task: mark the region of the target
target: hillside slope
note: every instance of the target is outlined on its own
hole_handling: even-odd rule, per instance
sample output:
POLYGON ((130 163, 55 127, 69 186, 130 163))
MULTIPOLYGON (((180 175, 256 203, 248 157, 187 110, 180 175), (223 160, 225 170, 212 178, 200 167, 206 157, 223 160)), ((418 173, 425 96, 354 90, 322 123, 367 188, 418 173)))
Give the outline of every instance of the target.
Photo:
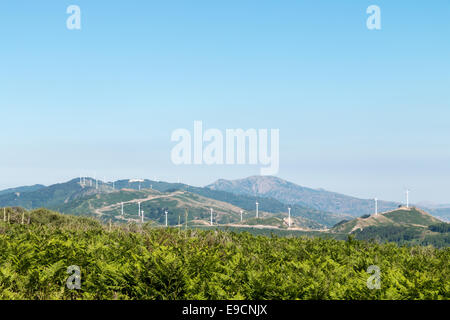
POLYGON ((15 188, 11 188, 2 190, 0 190, 0 197, 1 195, 17 193, 28 192, 36 191, 40 189, 45 188, 45 186, 40 184, 35 184, 37 185, 28 186, 24 186, 15 188))
POLYGON ((37 189, 37 190, 19 193, 9 193, 0 195, 0 206, 5 207, 9 206, 22 207, 28 209, 41 208, 39 207, 54 208, 74 200, 89 195, 101 193, 111 192, 112 188, 100 182, 97 190, 94 184, 81 185, 79 179, 74 179, 64 183, 55 184, 50 186, 37 189))
MULTIPOLYGON (((19 194, 9 193, 0 196, 0 206, 11 207, 23 207, 27 209, 41 208, 42 207, 80 215, 92 215, 97 207, 93 206, 95 197, 100 197, 107 202, 108 197, 115 198, 121 198, 116 194, 121 190, 129 191, 122 194, 127 200, 131 197, 140 198, 139 192, 151 192, 172 193, 176 191, 188 192, 199 196, 201 200, 206 202, 200 207, 206 208, 211 199, 236 207, 250 213, 255 211, 255 201, 259 202, 261 211, 277 215, 286 215, 288 211, 288 205, 275 199, 262 197, 255 197, 247 195, 237 195, 229 192, 212 190, 208 188, 195 187, 179 183, 171 183, 160 181, 144 180, 140 182, 130 182, 130 180, 120 180, 108 183, 88 178, 85 184, 81 184, 79 179, 74 179, 65 183, 55 184, 35 191, 25 192, 19 194)), ((319 210, 298 205, 293 205, 291 213, 293 218, 297 220, 297 226, 319 229, 332 226, 341 220, 351 218, 351 216, 324 212, 319 210)), ((161 209, 156 213, 156 205, 151 208, 152 217, 162 213, 161 209)))
MULTIPOLYGON (((140 182, 129 182, 129 180, 120 180, 115 182, 116 189, 121 189, 123 188, 137 190, 148 189, 157 190, 161 192, 168 192, 178 190, 184 190, 208 198, 229 203, 243 209, 244 211, 251 212, 255 212, 255 202, 259 203, 261 210, 271 213, 277 214, 282 213, 287 213, 289 205, 271 197, 256 196, 244 194, 237 194, 230 192, 219 190, 214 190, 207 187, 196 187, 180 183, 172 183, 161 181, 156 181, 146 179, 140 182)), ((292 216, 304 221, 312 221, 323 226, 330 227, 342 220, 351 218, 351 215, 327 212, 310 207, 296 204, 290 205, 292 216)))
POLYGON ((426 212, 420 209, 412 207, 409 208, 404 207, 376 215, 366 216, 361 217, 340 223, 331 229, 332 232, 348 233, 352 233, 358 230, 363 230, 369 227, 383 227, 394 226, 413 227, 426 228, 431 225, 443 222, 442 221, 432 216, 426 212))
MULTIPOLYGON (((301 206, 313 208, 321 211, 351 215, 355 217, 374 212, 374 201, 370 199, 361 199, 341 194, 320 189, 314 189, 303 187, 276 177, 264 176, 254 176, 248 178, 236 180, 219 180, 207 187, 213 190, 217 190, 229 192, 236 194, 241 194, 273 198, 287 204, 296 204, 301 206)), ((379 210, 384 211, 392 210, 398 207, 398 203, 383 201, 378 201, 379 210)))
MULTIPOLYGON (((209 225, 211 218, 211 209, 213 209, 213 221, 215 225, 240 224, 240 212, 243 211, 243 224, 247 224, 250 219, 254 218, 255 214, 230 203, 209 198, 183 190, 172 190, 165 192, 149 189, 133 190, 129 188, 106 193, 100 193, 77 199, 54 208, 67 214, 96 216, 103 220, 107 220, 127 222, 133 221, 137 222, 141 220, 139 213, 139 207, 144 213, 144 222, 152 221, 158 224, 165 224, 165 211, 168 210, 168 225, 184 224, 187 217, 189 225, 209 225), (122 216, 122 202, 124 214, 122 216)), ((260 209, 259 224, 279 227, 286 223, 285 219, 287 214, 268 212, 260 209)), ((325 226, 312 220, 301 217, 292 217, 293 225, 300 228, 309 229, 323 229, 325 226)))

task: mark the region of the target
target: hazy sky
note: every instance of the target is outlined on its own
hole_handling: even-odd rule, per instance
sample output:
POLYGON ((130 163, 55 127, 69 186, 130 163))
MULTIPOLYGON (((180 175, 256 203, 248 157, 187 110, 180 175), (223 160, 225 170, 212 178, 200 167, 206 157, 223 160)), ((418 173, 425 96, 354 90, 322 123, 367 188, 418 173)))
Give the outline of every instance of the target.
POLYGON ((411 188, 411 200, 450 203, 450 4, 449 0, 421 1, 277 1, 273 0, 163 1, 35 1, 5 0, 0 2, 0 188, 37 183, 48 184, 65 181, 82 173, 112 179, 141 177, 175 181, 180 177, 183 182, 195 185, 209 184, 218 178, 241 178, 259 173, 260 166, 174 166, 169 155, 175 143, 170 141, 171 133, 178 128, 193 130, 193 120, 202 120, 205 128, 230 129, 280 129, 280 177, 308 187, 323 188, 360 197, 402 201, 405 187, 411 188), (67 30, 67 7, 73 4, 81 7, 81 30, 67 30), (381 30, 368 30, 366 8, 374 4, 381 8, 381 30))

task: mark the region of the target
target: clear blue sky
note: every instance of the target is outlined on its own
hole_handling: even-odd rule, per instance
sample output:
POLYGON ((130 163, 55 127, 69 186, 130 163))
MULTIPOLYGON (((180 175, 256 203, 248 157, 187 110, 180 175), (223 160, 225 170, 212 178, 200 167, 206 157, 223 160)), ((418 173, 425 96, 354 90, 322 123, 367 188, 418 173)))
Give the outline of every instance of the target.
POLYGON ((171 132, 179 127, 192 130, 193 120, 202 120, 206 128, 280 128, 280 177, 305 186, 323 188, 360 197, 373 197, 401 201, 405 187, 411 188, 411 200, 450 203, 450 4, 449 0, 421 1, 280 1, 270 0, 184 1, 36 1, 6 0, 0 2, 0 188, 37 183, 47 184, 64 181, 84 173, 112 179, 139 177, 176 181, 178 177, 192 185, 204 185, 218 178, 240 178, 259 173, 259 166, 175 166, 170 162, 171 132), (371 31, 366 28, 366 8, 373 3, 381 8, 382 30, 371 31), (70 4, 80 5, 82 30, 66 29, 66 9, 70 4))

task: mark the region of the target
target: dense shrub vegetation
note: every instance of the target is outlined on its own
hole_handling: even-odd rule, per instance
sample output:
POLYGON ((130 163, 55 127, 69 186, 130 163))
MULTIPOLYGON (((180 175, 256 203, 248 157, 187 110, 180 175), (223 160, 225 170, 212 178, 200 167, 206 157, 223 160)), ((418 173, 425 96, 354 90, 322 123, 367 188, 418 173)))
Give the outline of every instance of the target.
POLYGON ((450 231, 450 223, 446 223, 445 222, 437 224, 436 224, 429 226, 429 230, 432 231, 442 233, 449 233, 450 231))
POLYGON ((371 226, 367 227, 362 230, 358 230, 354 232, 355 238, 359 240, 373 240, 381 243, 386 242, 394 242, 400 245, 432 245, 437 248, 448 247, 450 246, 450 233, 445 231, 441 225, 429 226, 430 231, 439 232, 436 230, 441 230, 441 233, 437 234, 427 234, 426 229, 419 227, 391 226, 371 226))
POLYGON ((7 214, 9 221, 4 222, 0 210, 0 299, 7 299, 450 299, 449 266, 450 248, 438 249, 431 247, 399 247, 394 244, 384 244, 350 239, 344 240, 254 236, 248 233, 175 229, 161 229, 136 225, 120 226, 102 225, 92 219, 66 216, 44 210, 29 212, 9 209, 7 214), (67 268, 73 264, 81 268, 81 290, 69 290, 66 286, 67 268), (370 290, 367 286, 367 267, 377 265, 381 270, 381 290, 370 290))
POLYGON ((360 230, 355 231, 355 235, 356 239, 361 240, 374 240, 392 242, 406 242, 416 238, 421 234, 421 230, 417 228, 406 228, 403 226, 370 226, 360 230))

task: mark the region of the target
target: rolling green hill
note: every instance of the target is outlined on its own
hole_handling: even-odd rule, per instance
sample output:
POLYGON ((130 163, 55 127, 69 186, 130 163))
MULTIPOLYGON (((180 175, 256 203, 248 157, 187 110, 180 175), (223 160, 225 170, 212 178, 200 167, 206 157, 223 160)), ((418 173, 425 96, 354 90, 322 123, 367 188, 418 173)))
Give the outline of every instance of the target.
POLYGON ((445 247, 450 246, 450 239, 449 224, 443 222, 420 209, 414 208, 403 208, 405 207, 377 215, 365 216, 348 221, 343 221, 332 228, 329 233, 340 234, 352 234, 356 239, 363 240, 374 240, 380 242, 393 242, 411 245, 417 244, 426 245, 433 245, 437 247, 445 247))
POLYGON ((443 222, 436 218, 435 218, 421 209, 401 207, 401 208, 376 215, 369 216, 365 216, 341 223, 335 226, 330 230, 333 232, 346 233, 350 234, 358 230, 363 230, 368 227, 397 226, 426 228, 430 225, 443 222))
POLYGON ((63 204, 89 195, 101 193, 110 192, 112 188, 104 184, 100 183, 98 190, 93 186, 88 185, 84 186, 80 184, 79 179, 74 179, 68 182, 57 184, 31 191, 18 193, 9 193, 0 195, 0 206, 14 206, 18 207, 18 206, 29 209, 39 208, 41 207, 54 208, 62 205, 63 204))
MULTIPOLYGON (((190 225, 210 225, 210 211, 212 207, 214 224, 227 224, 240 223, 240 214, 241 210, 245 211, 243 215, 245 225, 254 215, 254 212, 247 212, 239 207, 229 203, 205 197, 198 194, 182 190, 177 190, 162 192, 152 189, 131 190, 124 189, 106 193, 99 193, 71 201, 59 206, 54 207, 55 210, 69 214, 92 216, 98 217, 102 220, 110 220, 120 222, 140 221, 138 205, 144 212, 144 221, 151 220, 159 224, 165 224, 165 211, 168 210, 168 225, 184 224, 187 218, 190 225), (122 217, 122 202, 124 213, 122 217)), ((287 214, 279 213, 275 214, 261 210, 261 225, 271 225, 275 227, 287 225, 285 219, 287 214)), ((295 227, 307 229, 322 229, 326 226, 309 219, 300 217, 293 217, 292 222, 295 227)))
POLYGON ((19 193, 36 191, 45 187, 44 185, 36 184, 37 185, 19 187, 15 188, 6 189, 4 190, 0 190, 0 196, 3 195, 8 194, 19 193))
POLYGON ((267 212, 274 213, 284 213, 288 212, 288 208, 291 207, 291 215, 300 219, 313 221, 323 226, 330 227, 343 219, 350 218, 352 217, 350 215, 336 214, 298 205, 292 205, 290 206, 275 199, 262 197, 253 197, 248 195, 236 194, 224 191, 213 190, 209 188, 205 188, 189 187, 188 191, 210 198, 230 203, 240 207, 246 211, 251 212, 255 211, 255 203, 257 200, 262 209, 267 212))
MULTIPOLYGON (((180 183, 171 183, 160 181, 144 180, 140 182, 130 182, 130 180, 120 180, 113 182, 96 181, 88 177, 83 185, 79 179, 46 187, 42 186, 24 187, 5 190, 0 196, 0 206, 18 206, 30 209, 44 207, 57 210, 62 212, 80 215, 99 215, 103 218, 110 218, 117 221, 135 219, 132 215, 128 215, 128 210, 137 213, 137 205, 135 200, 154 194, 168 194, 177 192, 190 193, 190 201, 186 195, 184 199, 157 199, 143 202, 143 209, 147 218, 151 219, 158 223, 162 222, 165 210, 169 208, 169 222, 173 224, 183 221, 185 216, 184 207, 188 208, 189 221, 196 220, 205 221, 212 200, 222 204, 218 210, 218 223, 236 223, 240 210, 244 210, 249 216, 255 212, 255 202, 260 203, 260 210, 274 216, 285 216, 290 206, 294 225, 300 228, 316 229, 330 228, 343 220, 353 220, 355 212, 359 212, 362 204, 368 208, 373 205, 373 201, 358 199, 321 190, 315 190, 302 187, 274 177, 251 177, 243 180, 232 181, 220 180, 216 183, 208 187, 195 187, 180 183), (132 201, 125 210, 125 219, 118 214, 117 203, 132 201), (221 208, 229 206, 235 207, 239 209, 231 213, 221 208), (100 212, 96 211, 103 207, 116 204, 112 209, 100 212), (336 213, 323 211, 324 208, 334 208, 336 213), (198 195, 195 205, 188 205, 194 197, 198 195), (348 210, 353 215, 340 213, 348 210), (222 211, 229 214, 221 215, 222 211), (12 192, 19 190, 23 192, 12 192)), ((380 201, 380 210, 387 207, 397 206, 393 203, 384 204, 380 201)), ((375 225, 384 223, 381 219, 389 217, 385 216, 373 222, 375 225)), ((353 221, 350 230, 356 226, 357 221, 353 221)), ((396 215, 388 221, 396 222, 396 215)), ((347 223, 344 227, 349 228, 351 223, 347 223)))
MULTIPOLYGON (((236 195, 228 192, 212 190, 208 188, 194 187, 183 184, 158 181, 145 180, 141 182, 131 182, 127 180, 114 181, 114 189, 112 182, 106 183, 98 180, 98 189, 94 179, 88 178, 85 184, 81 184, 79 179, 74 179, 68 182, 57 184, 31 191, 18 194, 8 193, 0 196, 0 206, 18 206, 30 209, 43 207, 77 215, 86 215, 99 214, 95 211, 101 206, 117 204, 123 201, 129 201, 156 192, 162 193, 189 192, 191 198, 197 195, 205 204, 189 207, 192 218, 198 217, 202 219, 210 201, 213 200, 239 208, 249 213, 255 211, 255 202, 259 201, 261 211, 273 214, 287 214, 288 205, 271 198, 257 197, 257 198, 246 195, 236 195)), ((306 228, 321 229, 325 227, 329 227, 350 216, 330 213, 293 204, 291 213, 296 226, 306 228)), ((163 203, 157 200, 144 202, 143 207, 149 218, 160 221, 166 207, 171 209, 169 220, 173 223, 178 223, 178 216, 181 216, 180 221, 184 220, 184 211, 178 203, 163 203)), ((223 223, 231 223, 236 221, 236 211, 233 216, 220 218, 223 223)), ((112 211, 106 214, 109 218, 122 220, 112 211)), ((137 204, 135 209, 129 209, 137 212, 137 204)))
MULTIPOLYGON (((180 183, 170 183, 161 181, 147 180, 147 179, 139 183, 137 182, 130 183, 129 180, 120 180, 115 182, 116 188, 123 188, 136 190, 140 187, 142 189, 151 189, 163 192, 179 190, 185 190, 202 196, 208 198, 228 203, 241 208, 246 211, 250 212, 255 210, 255 203, 257 200, 264 211, 272 213, 287 213, 289 205, 273 198, 261 196, 256 197, 245 194, 237 194, 230 192, 219 190, 215 190, 208 187, 196 187, 180 183)), ((320 225, 330 227, 343 219, 353 217, 350 215, 328 212, 306 206, 295 204, 291 204, 292 215, 306 221, 310 220, 320 225)))

